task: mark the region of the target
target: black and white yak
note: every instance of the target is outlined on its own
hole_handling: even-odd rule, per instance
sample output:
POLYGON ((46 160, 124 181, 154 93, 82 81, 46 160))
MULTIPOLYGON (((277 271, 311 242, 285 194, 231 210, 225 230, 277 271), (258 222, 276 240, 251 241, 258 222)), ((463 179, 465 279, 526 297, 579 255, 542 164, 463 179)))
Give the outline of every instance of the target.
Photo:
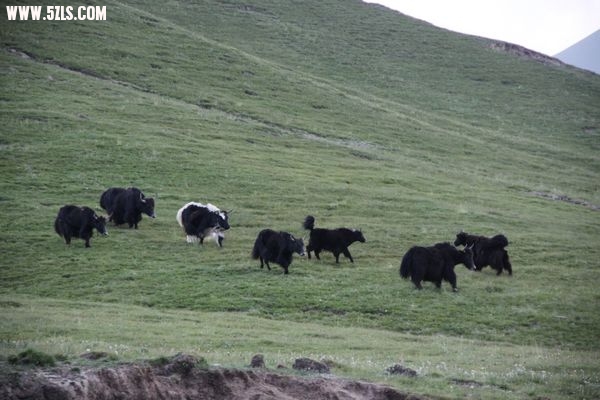
POLYGON ((134 187, 128 188, 113 187, 108 189, 102 193, 100 200, 100 205, 108 214, 109 218, 115 225, 128 224, 129 228, 138 228, 138 224, 142 219, 142 214, 147 214, 151 219, 156 217, 154 209, 155 203, 153 198, 147 197, 139 189, 134 187))
POLYGON ((305 247, 302 239, 298 239, 289 233, 284 231, 279 232, 269 229, 265 229, 260 231, 255 241, 252 253, 252 259, 260 259, 261 269, 265 263, 270 271, 269 261, 279 264, 284 270, 284 274, 288 274, 288 268, 292 261, 294 252, 304 257, 305 253, 305 247))
POLYGON ((228 220, 228 212, 220 210, 219 208, 209 203, 205 204, 194 202, 189 202, 179 209, 176 216, 176 220, 184 230, 187 236, 187 242, 190 243, 198 242, 202 244, 205 237, 212 236, 219 247, 223 247, 224 231, 231 229, 228 220))
POLYGON ((102 235, 108 235, 106 227, 106 220, 103 216, 98 216, 90 207, 81 207, 73 205, 66 205, 61 207, 55 220, 54 225, 55 230, 58 235, 64 238, 66 244, 70 244, 72 238, 79 238, 85 240, 85 247, 90 247, 90 240, 93 235, 94 228, 102 235))
POLYGON ((303 227, 310 231, 309 243, 306 248, 309 260, 311 257, 311 251, 314 251, 315 257, 320 260, 320 252, 324 250, 332 252, 337 263, 339 263, 339 257, 341 253, 353 263, 354 261, 348 249, 351 244, 357 241, 363 243, 367 241, 360 230, 344 228, 330 229, 314 228, 315 218, 309 215, 304 220, 303 227))
POLYGON ((437 288, 441 288, 442 280, 446 280, 451 284, 453 291, 457 291, 457 279, 454 270, 455 265, 462 263, 470 270, 474 270, 473 255, 471 247, 467 247, 463 250, 459 250, 448 243, 439 243, 429 247, 414 246, 403 256, 399 272, 401 277, 406 279, 410 277, 417 289, 422 289, 421 282, 426 281, 433 282, 437 288))

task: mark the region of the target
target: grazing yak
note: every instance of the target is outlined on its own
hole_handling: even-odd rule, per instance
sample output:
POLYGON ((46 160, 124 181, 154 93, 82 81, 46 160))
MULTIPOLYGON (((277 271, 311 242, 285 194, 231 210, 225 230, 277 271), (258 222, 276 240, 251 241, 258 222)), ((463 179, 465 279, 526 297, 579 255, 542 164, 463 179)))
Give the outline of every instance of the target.
POLYGON ((302 239, 298 239, 289 233, 284 231, 279 232, 269 229, 263 229, 258 235, 253 246, 252 255, 252 259, 260 259, 261 269, 265 263, 270 271, 269 262, 274 262, 280 265, 284 270, 284 274, 288 274, 288 268, 292 261, 293 253, 297 253, 301 256, 305 256, 305 247, 302 239))
POLYGON ((448 243, 439 243, 429 247, 413 246, 403 257, 399 272, 401 277, 406 279, 410 276, 412 281, 418 290, 422 289, 421 282, 426 281, 434 282, 437 288, 441 288, 442 280, 446 280, 451 284, 453 291, 457 291, 456 276, 454 269, 455 265, 462 263, 470 270, 474 270, 473 257, 473 253, 471 247, 467 247, 463 250, 459 250, 448 243))
POLYGON ((332 252, 335 257, 337 263, 339 264, 339 255, 343 254, 353 263, 353 259, 348 249, 351 244, 357 241, 364 243, 366 240, 361 231, 346 228, 330 229, 314 228, 315 218, 309 215, 305 219, 303 226, 305 229, 310 230, 309 244, 306 248, 309 260, 311 257, 311 251, 314 251, 316 258, 320 260, 319 254, 323 250, 332 252))
POLYGON ((210 235, 214 238, 216 243, 219 247, 223 247, 224 231, 230 228, 228 221, 228 212, 220 210, 219 208, 209 203, 205 204, 193 202, 189 202, 179 209, 176 216, 176 220, 186 233, 188 243, 197 242, 201 245, 205 237, 210 235))
POLYGON ((115 222, 115 226, 127 223, 130 228, 138 229, 138 224, 142 218, 142 212, 152 218, 156 217, 154 210, 155 203, 153 198, 148 198, 137 188, 133 187, 125 189, 123 188, 114 187, 108 189, 102 193, 100 200, 100 206, 108 213, 109 221, 115 222))
POLYGON ((105 218, 97 215, 90 207, 80 207, 73 205, 66 205, 61 207, 55 220, 54 225, 55 230, 58 235, 64 238, 67 245, 71 243, 71 238, 75 237, 85 240, 85 248, 90 247, 90 239, 93 235, 94 228, 102 235, 108 235, 105 218))
POLYGON ((490 266, 497 271, 497 275, 501 274, 503 270, 507 271, 509 275, 512 275, 512 266, 510 262, 508 254, 505 248, 508 244, 508 240, 506 236, 500 234, 490 238, 482 236, 471 235, 462 231, 456 235, 455 246, 463 245, 473 247, 475 270, 480 271, 486 266, 490 266))

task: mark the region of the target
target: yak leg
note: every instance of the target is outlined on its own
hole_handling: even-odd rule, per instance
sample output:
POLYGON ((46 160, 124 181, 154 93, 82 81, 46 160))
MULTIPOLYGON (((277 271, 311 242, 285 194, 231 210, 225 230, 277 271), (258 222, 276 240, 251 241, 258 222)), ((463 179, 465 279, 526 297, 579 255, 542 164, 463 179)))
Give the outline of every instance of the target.
POLYGON ((133 229, 138 229, 138 221, 135 214, 130 211, 131 212, 126 212, 123 219, 128 222, 128 225, 130 229, 133 227, 135 228, 133 229))
POLYGON ((348 249, 346 247, 343 251, 343 253, 347 259, 348 258, 352 263, 354 262, 352 257, 348 249))
POLYGON ((309 260, 310 258, 311 260, 311 251, 313 251, 313 249, 310 243, 306 246, 306 252, 309 260))
POLYGON ((338 252, 333 252, 334 256, 335 256, 336 264, 339 264, 339 257, 340 253, 338 252))
POLYGON ((490 264, 493 269, 496 270, 496 274, 497 276, 501 274, 502 274, 503 266, 503 254, 500 253, 502 252, 497 251, 490 254, 489 261, 490 264))
POLYGON ((137 229, 137 223, 135 223, 133 222, 133 218, 128 214, 127 213, 124 217, 124 220, 127 221, 128 225, 129 228, 131 229, 135 224, 135 229, 137 229))
POLYGON ((78 235, 78 237, 85 240, 85 248, 90 247, 90 239, 92 235, 91 232, 91 228, 87 229, 86 227, 82 227, 78 235))
POLYGON ((445 278, 451 285, 453 289, 453 291, 457 291, 457 278, 455 273, 453 269, 452 268, 448 268, 445 275, 446 275, 445 278))
POLYGON ((421 284, 420 280, 417 279, 413 277, 412 279, 411 279, 414 284, 418 290, 422 290, 423 289, 421 284))
POLYGON ((425 271, 417 266, 414 265, 414 261, 413 263, 412 261, 410 267, 409 265, 411 280, 418 290, 422 290, 422 286, 421 283, 423 280, 425 276, 425 271))
POLYGON ((314 252, 315 256, 319 261, 320 259, 320 255, 319 257, 320 251, 321 250, 316 250, 315 248, 314 252))
POLYGON ((504 250, 502 259, 504 268, 505 269, 508 271, 509 275, 512 275, 512 266, 509 260, 509 257, 507 252, 505 251, 504 250))

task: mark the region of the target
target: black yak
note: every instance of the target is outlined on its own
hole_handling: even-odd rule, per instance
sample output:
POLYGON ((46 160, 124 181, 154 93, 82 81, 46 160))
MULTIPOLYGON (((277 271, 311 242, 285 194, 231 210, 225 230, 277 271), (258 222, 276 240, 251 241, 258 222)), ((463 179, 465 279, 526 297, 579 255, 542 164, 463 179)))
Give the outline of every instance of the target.
POLYGON ((108 221, 111 222, 112 218, 113 208, 115 207, 116 201, 117 196, 125 192, 126 190, 125 188, 117 187, 113 187, 108 189, 101 194, 100 200, 100 204, 101 208, 107 212, 108 216, 108 221))
POLYGON ((309 260, 311 257, 311 251, 314 251, 316 258, 320 260, 319 254, 323 250, 332 252, 335 257, 336 263, 339 263, 339 255, 343 254, 353 263, 354 261, 348 249, 351 244, 357 241, 364 243, 366 240, 361 231, 345 228, 332 229, 314 228, 315 218, 309 215, 305 219, 303 226, 305 229, 310 230, 309 244, 306 248, 309 260))
POLYGON ((270 271, 269 261, 279 264, 284 270, 284 274, 288 274, 288 268, 292 261, 293 253, 297 253, 301 256, 305 256, 305 247, 302 239, 298 239, 287 232, 279 232, 269 229, 263 229, 258 235, 253 246, 252 255, 252 259, 260 259, 261 269, 265 263, 270 271))
POLYGON ((114 187, 108 189, 102 193, 100 200, 100 206, 108 213, 109 221, 115 222, 115 226, 127 223, 130 228, 138 229, 138 224, 142 219, 142 212, 152 218, 156 217, 154 209, 155 203, 153 198, 147 198, 138 188, 132 187, 127 189, 114 187))
POLYGON ((64 238, 66 244, 70 244, 73 237, 85 240, 85 247, 90 247, 90 239, 93 235, 94 228, 102 235, 107 235, 106 224, 106 220, 103 216, 98 216, 90 207, 80 207, 73 205, 66 205, 61 207, 55 220, 54 225, 55 230, 58 235, 64 238))
POLYGON ((455 265, 462 263, 470 270, 474 269, 472 248, 467 247, 463 250, 459 250, 448 243, 439 243, 429 247, 413 246, 403 257, 399 272, 401 277, 405 279, 410 278, 418 290, 422 289, 421 282, 426 281, 434 282, 437 288, 441 288, 442 279, 448 281, 451 285, 454 291, 457 291, 456 276, 454 269, 455 265))
POLYGON ((189 202, 179 209, 176 216, 176 220, 184 230, 187 236, 187 242, 192 243, 198 241, 201 245, 206 236, 212 236, 219 247, 223 247, 224 231, 230 228, 228 220, 228 212, 220 210, 219 208, 209 203, 205 204, 193 202, 189 202))
POLYGON ((475 270, 480 271, 486 266, 490 266, 497 271, 497 275, 501 274, 503 270, 507 271, 509 275, 512 275, 512 266, 509 259, 508 252, 504 249, 509 244, 506 236, 499 234, 489 238, 482 236, 471 235, 465 232, 461 232, 456 235, 455 246, 463 245, 473 247, 475 270))

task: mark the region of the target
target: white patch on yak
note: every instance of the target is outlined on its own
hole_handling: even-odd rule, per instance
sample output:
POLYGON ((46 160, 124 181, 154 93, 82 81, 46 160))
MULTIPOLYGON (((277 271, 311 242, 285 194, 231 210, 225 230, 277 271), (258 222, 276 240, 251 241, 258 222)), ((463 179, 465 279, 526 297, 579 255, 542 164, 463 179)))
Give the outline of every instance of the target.
POLYGON ((199 238, 197 236, 191 235, 187 235, 187 243, 194 243, 199 241, 199 238))
POLYGON ((220 217, 225 220, 227 220, 227 217, 225 212, 223 212, 217 207, 210 203, 209 202, 206 206, 210 212, 218 212, 220 217))
POLYGON ((218 247, 219 245, 220 247, 219 240, 220 238, 224 238, 224 235, 222 231, 218 230, 212 230, 211 235, 218 247))
MULTIPOLYGON (((214 205, 210 203, 204 204, 196 202, 189 202, 179 209, 176 216, 176 219, 179 225, 183 228, 182 214, 184 210, 188 207, 192 205, 199 207, 206 208, 212 212, 218 212, 221 218, 227 221, 226 213, 222 212, 219 208, 214 205)), ((203 237, 207 237, 209 234, 214 239, 215 243, 219 246, 219 238, 224 238, 224 233, 218 229, 208 228, 203 233, 203 237)), ((195 243, 200 241, 200 237, 193 235, 187 235, 187 243, 195 243)))

